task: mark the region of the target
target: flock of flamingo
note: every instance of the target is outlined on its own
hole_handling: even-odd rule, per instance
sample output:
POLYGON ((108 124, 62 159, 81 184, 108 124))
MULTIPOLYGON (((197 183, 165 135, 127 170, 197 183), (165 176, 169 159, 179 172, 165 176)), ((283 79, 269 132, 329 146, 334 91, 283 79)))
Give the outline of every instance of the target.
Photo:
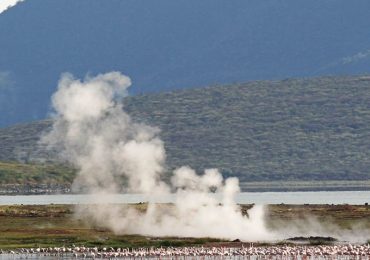
POLYGON ((95 259, 141 259, 145 258, 156 259, 214 259, 219 258, 224 259, 370 259, 370 245, 354 245, 350 244, 342 245, 321 245, 317 246, 297 245, 272 246, 264 247, 251 245, 246 247, 242 245, 241 247, 176 247, 144 248, 105 248, 78 246, 67 247, 33 248, 24 248, 14 251, 0 251, 0 259, 60 259, 82 259, 86 258, 95 259))

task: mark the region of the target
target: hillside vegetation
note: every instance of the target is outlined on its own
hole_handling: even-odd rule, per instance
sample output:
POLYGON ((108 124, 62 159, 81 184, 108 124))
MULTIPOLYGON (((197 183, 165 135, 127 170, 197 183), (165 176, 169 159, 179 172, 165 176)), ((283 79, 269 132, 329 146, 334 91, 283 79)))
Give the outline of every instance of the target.
POLYGON ((0 162, 0 185, 11 184, 37 185, 44 184, 65 184, 70 185, 75 177, 75 171, 69 168, 62 166, 58 165, 44 164, 29 164, 0 162))
MULTIPOLYGON (((370 180, 370 77, 360 77, 325 77, 310 79, 291 79, 279 81, 258 81, 242 84, 191 89, 171 92, 130 97, 125 100, 125 107, 135 120, 159 127, 166 147, 168 165, 170 169, 184 165, 188 165, 200 170, 211 167, 220 169, 224 175, 238 176, 243 181, 268 181, 370 180)), ((45 158, 47 154, 36 149, 37 136, 50 125, 50 121, 43 121, 0 129, 0 160, 5 161, 19 160, 26 163, 31 158, 45 158)))

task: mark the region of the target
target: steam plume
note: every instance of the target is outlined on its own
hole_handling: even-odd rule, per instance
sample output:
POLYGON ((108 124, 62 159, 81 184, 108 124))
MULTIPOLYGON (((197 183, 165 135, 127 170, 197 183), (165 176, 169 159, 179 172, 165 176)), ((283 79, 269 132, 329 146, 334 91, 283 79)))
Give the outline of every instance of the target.
POLYGON ((234 197, 239 191, 238 179, 232 178, 224 179, 217 169, 206 169, 202 175, 198 175, 194 170, 186 166, 181 167, 174 171, 170 184, 166 184, 162 179, 165 172, 165 152, 163 143, 158 136, 159 129, 133 122, 122 106, 122 100, 127 94, 127 89, 131 83, 129 78, 117 72, 113 72, 93 77, 88 77, 83 81, 75 79, 69 74, 63 75, 59 83, 58 89, 52 98, 52 104, 55 111, 55 121, 52 130, 43 138, 44 142, 54 149, 58 149, 62 157, 78 169, 78 175, 73 184, 74 190, 82 190, 90 194, 95 201, 104 201, 109 194, 128 191, 145 194, 149 202, 147 210, 143 213, 131 207, 123 208, 117 205, 93 206, 78 206, 77 214, 98 224, 109 228, 117 233, 131 233, 160 236, 212 237, 231 239, 237 238, 250 241, 272 239, 273 235, 266 229, 263 220, 263 207, 255 206, 248 212, 248 216, 243 216, 239 207, 235 202, 234 197), (176 194, 176 202, 172 205, 156 205, 156 196, 169 194, 172 192, 176 194), (220 196, 211 196, 210 191, 215 191, 220 196))

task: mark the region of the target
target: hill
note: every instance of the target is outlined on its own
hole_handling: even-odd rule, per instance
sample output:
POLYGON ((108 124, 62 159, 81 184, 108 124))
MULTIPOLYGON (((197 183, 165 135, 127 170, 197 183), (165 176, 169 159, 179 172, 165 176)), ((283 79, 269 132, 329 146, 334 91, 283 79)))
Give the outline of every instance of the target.
MULTIPOLYGON (((221 169, 224 175, 237 176, 244 182, 328 181, 370 180, 370 77, 366 76, 357 77, 323 77, 311 79, 290 79, 279 81, 256 81, 248 83, 173 91, 164 93, 143 95, 125 98, 125 107, 136 121, 141 121, 162 129, 161 136, 165 143, 169 168, 174 168, 183 165, 189 165, 199 170, 210 167, 221 169)), ((0 129, 0 160, 5 161, 19 160, 26 163, 30 157, 39 158, 46 158, 46 154, 36 149, 37 136, 51 124, 47 120, 0 129)))
POLYGON ((368 35, 370 2, 366 0, 348 1, 344 0, 328 1, 287 0, 283 1, 237 0, 233 1, 211 0, 160 0, 156 1, 126 0, 101 1, 97 0, 63 0, 53 1, 34 0, 22 2, 0 15, 0 126, 7 126, 17 123, 43 119, 49 110, 50 95, 54 92, 61 73, 70 72, 80 78, 89 73, 94 74, 115 70, 121 71, 133 79, 132 94, 167 91, 186 87, 265 79, 282 79, 290 77, 309 77, 323 75, 360 74, 369 72, 370 60, 370 39, 368 35))
POLYGON ((29 194, 64 193, 70 192, 71 185, 75 176, 75 171, 69 167, 56 164, 25 164, 13 162, 0 162, 0 194, 12 194, 12 195, 29 194))
POLYGON ((61 165, 43 164, 28 164, 4 162, 0 162, 0 185, 5 185, 11 183, 30 185, 43 184, 68 184, 72 183, 74 176, 74 172, 69 168, 61 165))

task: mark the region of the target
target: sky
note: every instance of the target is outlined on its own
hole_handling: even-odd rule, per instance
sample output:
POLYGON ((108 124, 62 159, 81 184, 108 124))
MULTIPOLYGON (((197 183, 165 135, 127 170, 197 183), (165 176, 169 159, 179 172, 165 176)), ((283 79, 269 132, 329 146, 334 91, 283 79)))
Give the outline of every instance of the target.
POLYGON ((369 33, 370 1, 323 0, 286 0, 282 1, 270 0, 236 0, 231 2, 223 0, 158 0, 154 1, 140 0, 112 0, 108 1, 92 0, 85 1, 67 0, 48 1, 42 0, 22 1, 0 0, 0 76, 7 77, 0 82, 0 97, 4 97, 0 109, 0 127, 18 123, 44 119, 50 112, 50 96, 55 92, 58 80, 64 72, 69 72, 79 78, 117 70, 132 79, 132 86, 129 90, 130 95, 176 90, 183 88, 238 83, 256 80, 268 80, 335 75, 361 75, 370 73, 370 38, 369 33), (16 5, 4 12, 5 6, 16 5))

